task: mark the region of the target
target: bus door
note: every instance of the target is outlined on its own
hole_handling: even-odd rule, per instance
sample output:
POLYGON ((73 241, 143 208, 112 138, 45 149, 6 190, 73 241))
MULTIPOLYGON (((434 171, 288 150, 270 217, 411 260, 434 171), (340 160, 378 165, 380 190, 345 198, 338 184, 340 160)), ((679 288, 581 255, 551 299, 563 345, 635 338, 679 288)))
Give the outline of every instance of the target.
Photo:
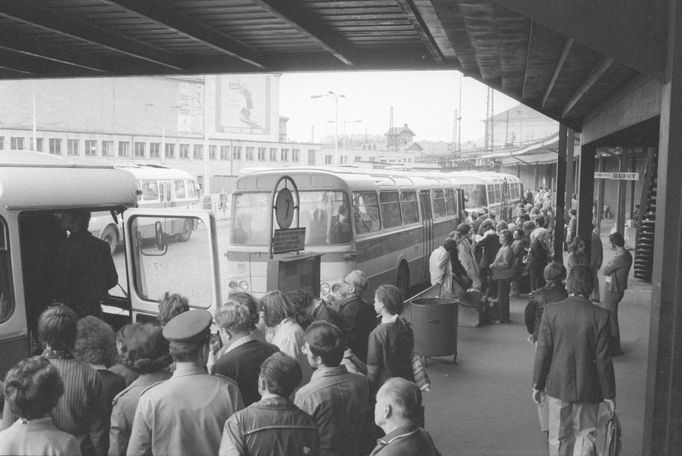
POLYGON ((124 228, 128 282, 128 288, 134 321, 155 321, 158 310, 158 302, 166 292, 171 294, 176 293, 187 297, 192 308, 202 308, 213 312, 221 301, 218 248, 214 215, 208 211, 180 209, 136 209, 128 209, 124 214, 124 228), (198 227, 194 236, 184 242, 176 242, 164 231, 164 227, 179 223, 190 224, 198 227), (148 225, 153 225, 153 236, 149 236, 148 225))
POLYGON ((420 208, 423 230, 422 242, 424 255, 423 258, 424 264, 421 281, 422 282, 430 280, 429 263, 429 259, 434 247, 433 222, 432 214, 430 190, 421 190, 419 194, 420 202, 420 208))

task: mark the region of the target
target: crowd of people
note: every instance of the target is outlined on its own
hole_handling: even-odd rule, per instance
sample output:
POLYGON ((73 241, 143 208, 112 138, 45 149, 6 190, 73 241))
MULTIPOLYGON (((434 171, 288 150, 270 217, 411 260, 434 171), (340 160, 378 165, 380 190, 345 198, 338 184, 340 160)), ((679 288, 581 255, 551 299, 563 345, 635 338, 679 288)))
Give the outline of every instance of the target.
POLYGON ((615 252, 611 260, 603 266, 603 244, 594 224, 590 240, 584 240, 577 234, 577 207, 571 207, 563 241, 567 253, 563 262, 555 262, 554 241, 554 209, 552 192, 539 189, 534 193, 528 192, 517 208, 512 220, 496 219, 496 215, 485 210, 483 215, 471 210, 466 221, 458 225, 430 255, 430 284, 440 286, 440 295, 477 308, 479 313, 477 328, 491 323, 510 323, 509 297, 528 293, 528 303, 524 312, 524 322, 529 334, 528 339, 536 348, 532 398, 537 403, 540 428, 547 436, 551 455, 571 455, 577 446, 581 454, 596 454, 595 445, 599 404, 605 401, 607 413, 615 413, 615 382, 611 358, 622 354, 618 318, 618 306, 627 288, 627 280, 633 258, 626 248, 622 234, 613 230, 609 236, 609 245, 615 252), (603 276, 604 290, 600 293, 599 275, 603 276), (588 241, 591 254, 586 254, 588 241))
POLYGON ((422 390, 415 380, 412 328, 402 314, 403 296, 396 286, 382 284, 375 293, 373 306, 362 298, 369 282, 363 271, 355 270, 344 277, 342 287, 327 301, 315 299, 309 291, 301 289, 285 293, 274 289, 259 299, 245 292, 235 292, 213 313, 193 309, 185 297, 167 292, 159 302, 158 323, 131 323, 116 331, 92 314, 81 318, 64 303, 51 304, 38 318, 37 332, 43 353, 18 362, 7 374, 3 390, 5 395, 0 436, 0 455, 230 455, 440 455, 425 429, 422 390))

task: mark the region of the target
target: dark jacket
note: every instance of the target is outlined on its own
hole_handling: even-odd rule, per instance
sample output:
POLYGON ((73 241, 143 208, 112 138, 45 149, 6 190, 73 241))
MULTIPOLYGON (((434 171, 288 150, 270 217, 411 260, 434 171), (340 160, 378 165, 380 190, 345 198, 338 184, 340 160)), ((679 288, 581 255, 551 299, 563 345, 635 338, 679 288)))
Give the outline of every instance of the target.
POLYGON ((274 345, 254 339, 247 342, 227 352, 217 360, 211 369, 211 374, 218 374, 223 375, 232 379, 236 382, 242 395, 245 407, 259 401, 261 397, 258 391, 258 381, 260 366, 264 360, 274 353, 279 351, 278 347, 274 345))
POLYGON ((431 437, 424 429, 414 426, 405 426, 396 429, 377 441, 377 445, 372 452, 370 456, 440 456, 439 452, 436 448, 431 437))
POLYGON ((332 323, 340 328, 342 327, 338 313, 330 306, 324 301, 321 301, 319 305, 314 309, 311 316, 313 321, 326 321, 332 323))
POLYGON ((600 236, 593 232, 591 240, 590 263, 591 267, 596 271, 597 271, 601 268, 603 260, 603 245, 600 236))
POLYGON ((477 243, 475 248, 476 256, 481 272, 487 271, 490 265, 494 260, 500 247, 499 238, 497 234, 491 234, 493 233, 487 235, 477 243))
POLYGON ((107 296, 108 290, 116 286, 118 279, 117 273, 108 244, 86 231, 81 233, 74 233, 69 236, 59 253, 56 272, 57 299, 73 306, 99 304, 101 300, 107 296))
POLYGON ((289 399, 279 396, 274 396, 257 402, 244 409, 233 414, 225 423, 220 449, 220 455, 224 452, 226 447, 235 447, 241 455, 258 456, 285 455, 299 455, 316 456, 320 454, 320 447, 319 436, 316 424, 312 418, 293 404, 289 399))
POLYGON ((367 358, 368 376, 374 394, 389 377, 401 377, 414 382, 414 376, 412 366, 412 357, 414 345, 414 338, 412 330, 404 318, 398 317, 394 323, 382 323, 373 330, 369 337, 368 354, 367 358))
POLYGON ((321 456, 338 456, 355 455, 360 453, 360 447, 369 424, 367 420, 369 409, 369 384, 366 376, 349 372, 344 365, 332 367, 326 367, 322 366, 314 372, 309 383, 304 386, 296 394, 294 403, 315 420, 320 434, 321 456))
POLYGON ((341 328, 346 337, 348 347, 352 349, 353 353, 365 363, 367 360, 367 350, 368 336, 375 326, 376 320, 376 315, 372 306, 365 301, 361 296, 351 296, 340 304, 338 315, 341 324, 341 328))
POLYGON ((561 301, 567 298, 568 294, 563 285, 555 285, 551 283, 544 287, 530 293, 526 314, 526 326, 529 334, 533 334, 536 340, 539 332, 544 306, 550 303, 561 301))
POLYGON ((534 365, 533 384, 534 388, 544 390, 549 396, 568 402, 598 403, 605 399, 615 399, 616 392, 614 372, 610 354, 609 340, 611 332, 609 321, 609 312, 597 306, 580 296, 572 296, 562 301, 546 305, 544 311, 540 328, 534 365))

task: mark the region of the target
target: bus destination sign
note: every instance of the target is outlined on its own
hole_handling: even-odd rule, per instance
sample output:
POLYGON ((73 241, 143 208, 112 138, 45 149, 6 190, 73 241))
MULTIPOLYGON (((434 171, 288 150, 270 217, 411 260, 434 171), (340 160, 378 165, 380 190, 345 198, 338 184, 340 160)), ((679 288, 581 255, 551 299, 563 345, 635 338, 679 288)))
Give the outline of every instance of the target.
POLYGON ((274 234, 273 243, 273 253, 278 254, 304 250, 305 240, 305 227, 300 228, 282 229, 276 229, 274 234))
POLYGON ((594 178, 597 179, 623 180, 632 180, 634 181, 639 180, 639 172, 594 172, 594 178))

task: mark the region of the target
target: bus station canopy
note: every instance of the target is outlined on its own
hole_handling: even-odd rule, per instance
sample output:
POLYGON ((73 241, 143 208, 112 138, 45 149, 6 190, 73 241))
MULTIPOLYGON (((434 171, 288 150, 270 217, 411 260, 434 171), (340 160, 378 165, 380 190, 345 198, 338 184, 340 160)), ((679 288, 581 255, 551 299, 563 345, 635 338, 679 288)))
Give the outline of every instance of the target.
POLYGON ((40 1, 8 0, 0 2, 0 79, 35 78, 349 70, 432 69, 456 69, 579 131, 586 115, 618 91, 642 78, 651 78, 661 73, 665 62, 667 1, 577 0, 360 0, 46 0, 40 1))

